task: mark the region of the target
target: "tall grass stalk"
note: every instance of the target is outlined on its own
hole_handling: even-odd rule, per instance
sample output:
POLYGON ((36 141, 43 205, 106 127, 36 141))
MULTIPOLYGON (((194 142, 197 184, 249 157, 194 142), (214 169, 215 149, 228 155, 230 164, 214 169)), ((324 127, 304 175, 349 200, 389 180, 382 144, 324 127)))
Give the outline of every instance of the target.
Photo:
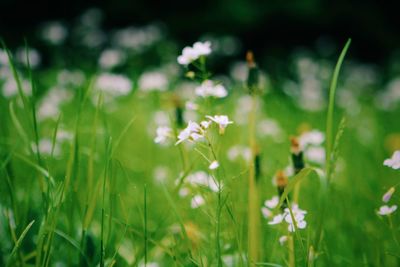
POLYGON ((257 183, 255 175, 255 159, 257 151, 256 144, 256 138, 255 134, 257 105, 257 96, 254 94, 252 94, 252 106, 251 110, 249 114, 249 142, 252 153, 252 157, 250 163, 249 169, 248 184, 248 249, 249 261, 250 265, 254 265, 259 261, 260 255, 260 221, 259 198, 259 192, 257 187, 257 183))

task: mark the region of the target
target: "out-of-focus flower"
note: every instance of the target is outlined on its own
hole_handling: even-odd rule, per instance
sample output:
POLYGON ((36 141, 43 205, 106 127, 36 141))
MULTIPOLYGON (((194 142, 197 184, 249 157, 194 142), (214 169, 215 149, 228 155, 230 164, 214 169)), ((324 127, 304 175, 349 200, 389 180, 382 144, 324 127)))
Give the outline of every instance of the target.
POLYGON ((200 195, 195 195, 191 200, 191 208, 195 209, 205 204, 205 202, 204 198, 200 195))
POLYGON ((132 84, 130 80, 126 77, 122 75, 112 74, 108 73, 104 73, 100 75, 99 75, 96 81, 95 86, 97 89, 105 93, 107 93, 114 96, 122 96, 127 95, 131 92, 132 88, 132 84))
POLYGON ((68 31, 66 27, 60 22, 55 21, 57 22, 49 22, 44 25, 41 30, 42 38, 48 42, 54 45, 58 45, 63 43, 68 35, 68 31))
POLYGON ((246 161, 250 161, 252 156, 251 151, 252 150, 248 147, 239 145, 235 145, 228 150, 227 155, 228 159, 232 161, 235 161, 241 158, 242 159, 243 159, 246 161))
POLYGON ((269 200, 266 200, 264 203, 264 204, 267 208, 272 209, 276 208, 276 206, 277 206, 279 202, 279 197, 277 196, 275 196, 269 200))
POLYGON ((397 205, 394 205, 390 207, 386 205, 383 206, 382 205, 377 213, 380 215, 385 216, 392 214, 395 211, 397 210, 397 205))
POLYGON ((382 201, 386 203, 389 202, 389 201, 394 193, 395 192, 395 188, 393 187, 392 187, 383 195, 382 200, 382 201))
MULTIPOLYGON (((307 225, 307 224, 304 218, 305 218, 306 211, 300 209, 297 204, 293 204, 291 208, 291 213, 288 208, 285 208, 283 213, 278 214, 273 217, 268 223, 270 225, 274 225, 282 223, 284 220, 288 225, 288 230, 289 232, 293 232, 297 229, 305 229, 307 225)), ((268 219, 272 216, 272 211, 268 210, 270 212, 266 212, 267 207, 263 207, 262 210, 264 217, 268 219)), ((277 203, 275 202, 278 200, 273 198, 269 203, 264 203, 269 205, 272 207, 276 207, 277 203)))
POLYGON ((182 54, 177 58, 178 63, 182 65, 187 65, 198 59, 199 57, 209 55, 211 52, 211 43, 209 42, 203 42, 205 43, 200 42, 196 42, 193 46, 194 47, 186 47, 182 50, 182 54))
POLYGON ((101 54, 99 58, 99 64, 101 68, 106 69, 110 69, 114 67, 118 66, 124 63, 126 59, 126 55, 121 50, 115 49, 105 49, 101 54))
POLYGON ((29 61, 29 65, 31 68, 35 68, 39 66, 41 62, 41 57, 39 53, 36 49, 32 48, 18 48, 16 52, 16 57, 19 62, 27 66, 28 64, 28 59, 29 61))
POLYGON ((166 126, 159 126, 156 131, 156 138, 155 136, 154 142, 158 144, 166 144, 168 141, 172 136, 172 130, 170 127, 166 126))
POLYGON ((228 116, 224 115, 218 115, 210 116, 208 115, 205 117, 218 124, 219 128, 219 132, 221 135, 224 134, 225 130, 228 125, 233 123, 233 121, 229 121, 229 120, 228 116))
POLYGON ((219 166, 219 162, 215 160, 209 165, 209 169, 212 170, 214 170, 218 168, 219 166))
MULTIPOLYGON (((10 78, 6 80, 6 81, 3 85, 2 92, 4 97, 6 98, 10 98, 15 96, 19 94, 18 90, 18 86, 14 78, 10 78)), ((24 94, 29 95, 33 94, 32 93, 31 83, 27 80, 23 79, 21 82, 21 88, 24 94)))
POLYGON ((214 84, 214 82, 210 80, 204 80, 200 86, 196 87, 195 91, 196 95, 203 97, 211 97, 222 98, 227 96, 228 95, 227 91, 223 85, 219 84, 214 84))
POLYGON ((39 104, 37 115, 39 120, 43 120, 49 118, 57 118, 60 113, 60 106, 65 102, 71 99, 72 97, 72 93, 62 88, 56 88, 58 87, 54 88, 51 88, 42 99, 39 104))
POLYGON ((83 72, 79 70, 71 70, 63 69, 65 70, 61 70, 57 75, 57 81, 59 85, 64 86, 80 86, 84 83, 85 79, 85 76, 83 72))
POLYGON ((398 150, 394 152, 391 158, 385 160, 383 164, 386 166, 390 167, 394 169, 400 169, 400 150, 398 150))
POLYGON ((166 76, 166 75, 161 72, 155 71, 150 71, 152 72, 147 72, 142 74, 138 82, 139 90, 150 92, 148 91, 163 91, 167 90, 168 84, 168 80, 166 76))
POLYGON ((322 144, 324 142, 325 138, 324 133, 318 130, 311 130, 313 131, 306 132, 301 135, 299 139, 300 144, 303 150, 304 149, 310 145, 318 146, 322 144))
POLYGON ((287 241, 288 239, 288 236, 284 235, 285 236, 281 236, 279 239, 279 242, 282 247, 287 241))
POLYGON ((310 147, 305 150, 305 158, 310 161, 321 165, 325 163, 325 148, 323 147, 317 146, 319 147, 310 147))

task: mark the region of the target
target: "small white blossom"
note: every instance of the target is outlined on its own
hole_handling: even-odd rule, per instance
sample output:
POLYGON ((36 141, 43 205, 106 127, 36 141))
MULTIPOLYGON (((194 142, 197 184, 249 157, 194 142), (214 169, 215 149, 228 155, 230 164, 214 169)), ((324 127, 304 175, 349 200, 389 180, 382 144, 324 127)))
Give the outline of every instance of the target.
POLYGON ((172 135, 172 130, 170 127, 166 126, 159 126, 156 131, 156 136, 154 140, 155 143, 160 144, 166 144, 169 139, 172 135))
POLYGON ((196 110, 198 109, 198 105, 190 101, 186 102, 185 106, 187 110, 196 110))
POLYGON ((219 166, 219 162, 215 160, 209 165, 209 169, 212 170, 214 170, 218 168, 219 166))
POLYGON ((378 213, 378 214, 383 216, 392 214, 393 212, 397 210, 397 205, 394 205, 390 207, 386 205, 383 206, 382 205, 377 213, 378 213))
POLYGON ((178 142, 177 140, 176 145, 186 140, 192 141, 196 141, 199 139, 203 138, 205 133, 203 129, 200 125, 195 122, 191 121, 189 121, 187 127, 179 133, 178 138, 178 142))
POLYGON ((305 153, 305 158, 310 161, 321 165, 325 163, 325 156, 326 156, 325 152, 325 148, 320 146, 311 146, 313 147, 309 147, 304 151, 305 153))
POLYGON ((284 235, 285 236, 281 236, 279 239, 279 242, 282 247, 287 241, 288 239, 288 236, 284 235))
POLYGON ((280 224, 282 221, 283 223, 284 217, 282 214, 277 214, 279 215, 274 216, 272 220, 267 223, 270 225, 280 224))
POLYGON ((225 97, 229 94, 228 93, 224 86, 220 84, 214 84, 214 82, 210 80, 204 80, 200 86, 196 87, 195 92, 196 95, 206 98, 211 96, 212 97, 221 98, 225 97))
POLYGON ((128 95, 131 91, 132 87, 132 83, 131 82, 126 76, 108 73, 104 73, 100 75, 99 75, 96 81, 95 87, 99 90, 114 96, 121 96, 128 95))
POLYGON ((177 58, 178 63, 182 65, 187 65, 198 59, 199 57, 209 55, 211 52, 211 43, 209 42, 203 42, 205 43, 200 42, 196 42, 193 46, 194 47, 186 47, 182 50, 182 54, 177 58))
POLYGON ((35 49, 33 48, 27 48, 29 49, 23 48, 19 48, 16 53, 16 57, 19 62, 27 66, 28 64, 28 59, 29 61, 29 65, 31 68, 35 68, 39 66, 41 62, 41 56, 39 52, 35 49))
POLYGON ((277 208, 275 207, 277 206, 279 202, 279 198, 278 196, 274 196, 272 199, 268 200, 267 199, 264 203, 264 205, 267 207, 271 209, 277 208))
POLYGON ((390 167, 394 169, 400 169, 400 150, 398 150, 394 152, 391 158, 385 160, 383 164, 386 166, 390 167))
POLYGON ((321 131, 315 130, 311 130, 313 131, 306 132, 301 135, 299 139, 300 144, 303 149, 310 145, 316 146, 320 146, 324 141, 325 139, 325 135, 321 131))
POLYGON ((216 115, 214 116, 206 116, 206 117, 214 122, 219 125, 219 132, 222 136, 223 133, 224 135, 225 129, 228 125, 233 123, 231 120, 230 122, 228 116, 224 115, 216 115))
POLYGON ((101 54, 99 58, 99 66, 104 69, 110 69, 116 66, 123 64, 126 58, 125 54, 120 50, 114 49, 105 49, 101 54))
POLYGON ((62 44, 65 40, 68 34, 67 28, 61 23, 59 22, 49 22, 43 26, 42 31, 42 38, 52 44, 57 45, 62 44))
POLYGON ((191 206, 194 210, 195 209, 205 204, 205 200, 204 199, 201 195, 195 195, 191 200, 191 206))
POLYGON ((143 73, 139 79, 138 83, 139 89, 140 90, 148 92, 153 91, 163 91, 167 90, 168 86, 168 80, 165 74, 161 72, 155 71, 150 71, 152 72, 147 72, 143 73))

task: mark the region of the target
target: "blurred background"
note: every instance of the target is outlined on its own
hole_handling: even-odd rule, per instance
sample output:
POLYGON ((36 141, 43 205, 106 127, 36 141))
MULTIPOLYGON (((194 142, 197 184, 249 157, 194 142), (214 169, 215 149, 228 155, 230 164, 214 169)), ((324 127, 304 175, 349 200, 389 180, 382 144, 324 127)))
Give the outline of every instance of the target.
POLYGON ((384 65, 399 53, 400 35, 397 1, 384 1, 370 0, 356 1, 338 0, 334 1, 322 0, 313 0, 291 1, 290 5, 286 1, 270 0, 211 0, 173 1, 151 0, 142 1, 122 0, 112 0, 98 1, 93 0, 45 1, 0 0, 0 35, 10 46, 19 45, 26 37, 32 46, 36 46, 37 29, 45 22, 57 20, 70 25, 86 10, 95 7, 102 11, 101 22, 102 29, 111 29, 133 25, 139 26, 157 22, 169 36, 183 45, 191 44, 205 33, 237 37, 241 44, 240 55, 247 49, 253 49, 266 62, 274 63, 274 57, 284 60, 294 50, 304 47, 313 48, 323 56, 328 57, 342 47, 348 37, 353 39, 351 57, 361 61, 384 65))

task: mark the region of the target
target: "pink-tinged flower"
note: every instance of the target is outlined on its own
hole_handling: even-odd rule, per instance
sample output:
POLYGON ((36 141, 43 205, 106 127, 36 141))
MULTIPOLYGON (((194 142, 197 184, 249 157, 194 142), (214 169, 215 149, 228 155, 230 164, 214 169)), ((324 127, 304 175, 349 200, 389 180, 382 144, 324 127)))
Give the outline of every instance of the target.
POLYGON ((392 214, 395 211, 397 210, 397 205, 394 205, 390 207, 386 205, 383 206, 382 205, 377 213, 380 215, 385 216, 392 214))
POLYGON ((288 236, 284 235, 285 236, 281 236, 279 239, 279 242, 282 247, 287 241, 288 239, 288 236))
POLYGON ((395 188, 393 187, 391 187, 383 196, 382 198, 383 202, 388 203, 391 198, 394 192, 395 192, 395 188))
POLYGON ((394 169, 400 169, 400 150, 398 150, 394 152, 391 158, 385 160, 383 164, 386 166, 390 167, 394 169))
POLYGON ((192 121, 189 121, 187 127, 179 133, 178 138, 178 140, 175 145, 177 145, 185 140, 196 141, 199 139, 203 138, 205 133, 203 128, 197 123, 192 121))
POLYGON ((200 86, 196 87, 195 92, 196 95, 206 98, 212 96, 212 97, 221 98, 225 97, 229 94, 228 93, 224 86, 220 84, 214 84, 214 82, 210 80, 204 80, 200 86))
POLYGON ((159 126, 156 131, 156 136, 154 140, 155 143, 160 144, 166 144, 169 139, 170 138, 172 134, 172 130, 170 127, 166 126, 159 126))

